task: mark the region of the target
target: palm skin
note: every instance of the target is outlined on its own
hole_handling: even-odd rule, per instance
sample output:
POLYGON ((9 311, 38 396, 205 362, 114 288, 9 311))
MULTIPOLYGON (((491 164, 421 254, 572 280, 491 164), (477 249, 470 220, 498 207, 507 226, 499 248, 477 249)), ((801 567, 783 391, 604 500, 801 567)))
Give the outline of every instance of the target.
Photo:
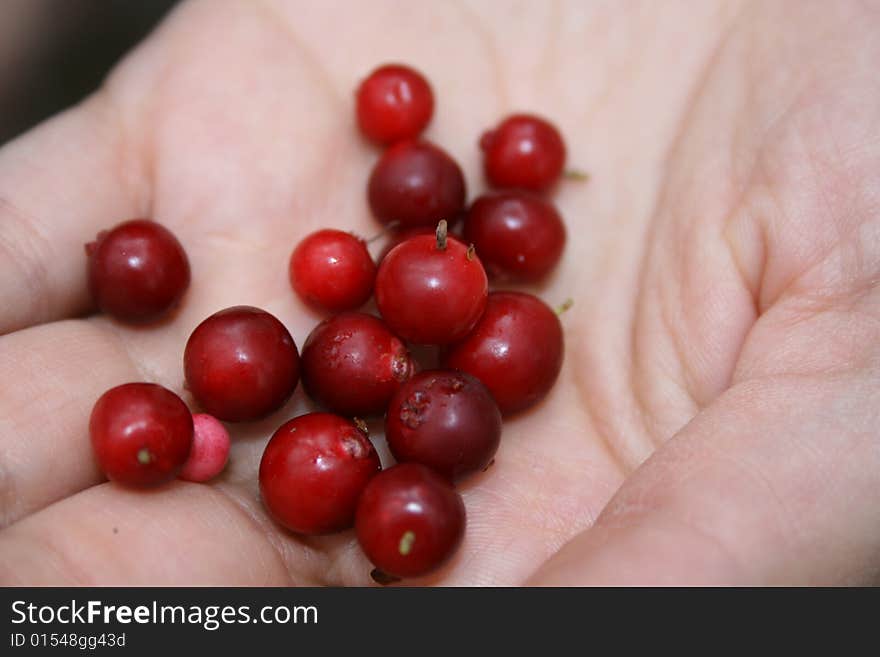
POLYGON ((353 125, 352 90, 371 66, 390 60, 412 63, 430 77, 440 104, 426 136, 447 148, 465 168, 471 196, 483 189, 476 141, 481 131, 514 110, 551 116, 567 139, 570 163, 591 172, 589 185, 563 181, 554 194, 570 232, 560 270, 535 292, 552 304, 574 296, 576 304, 563 318, 568 355, 559 382, 545 403, 507 422, 496 465, 462 486, 470 521, 460 554, 442 571, 415 584, 871 583, 880 565, 880 438, 877 434, 880 234, 876 172, 880 171, 876 63, 880 49, 880 10, 866 2, 588 3, 353 3, 204 1, 185 4, 113 73, 99 95, 0 151, 0 386, 0 579, 7 584, 368 584, 370 568, 351 534, 301 539, 270 522, 257 499, 256 470, 267 437, 280 422, 309 408, 300 390, 284 409, 261 423, 238 426, 229 469, 212 485, 177 483, 145 493, 102 482, 88 447, 87 414, 103 390, 129 380, 151 380, 182 392, 181 357, 187 335, 205 316, 232 304, 258 305, 279 316, 300 345, 318 318, 295 300, 286 281, 286 259, 298 238, 323 225, 373 234, 363 187, 377 151, 359 138, 353 125), (150 216, 171 227, 189 251, 194 282, 178 313, 157 327, 133 329, 99 316, 69 319, 88 310, 82 244, 103 228, 133 216, 150 216))

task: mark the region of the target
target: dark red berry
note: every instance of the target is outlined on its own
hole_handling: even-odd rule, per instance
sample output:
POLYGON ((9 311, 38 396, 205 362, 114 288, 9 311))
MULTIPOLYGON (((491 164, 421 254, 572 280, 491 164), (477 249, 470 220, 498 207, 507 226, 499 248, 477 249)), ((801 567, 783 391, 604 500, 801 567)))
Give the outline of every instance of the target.
POLYGON ((487 178, 492 185, 498 187, 516 187, 540 191, 545 190, 557 181, 563 170, 566 157, 565 145, 557 129, 550 123, 536 116, 521 114, 508 117, 493 130, 484 133, 480 140, 480 146, 484 153, 484 167, 487 178))
POLYGON ((442 150, 428 141, 402 141, 388 149, 374 167, 368 183, 368 198, 373 214, 381 223, 398 222, 401 228, 422 225, 434 226, 442 219, 452 222, 458 217, 465 204, 465 181, 461 170, 455 161, 442 150))
POLYGON ((109 231, 100 233, 95 241, 86 245, 88 283, 92 297, 100 310, 122 321, 134 323, 148 322, 160 318, 179 302, 190 284, 190 266, 184 249, 172 233, 160 224, 147 220, 132 220, 120 224, 109 231))
POLYGON ((372 294, 376 268, 363 240, 350 233, 329 229, 324 229, 310 234, 300 242, 293 252, 289 264, 289 276, 292 287, 304 302, 313 307, 331 312, 340 312, 357 308, 364 304, 372 294))
POLYGON ((500 441, 502 420, 497 405, 486 387, 470 374, 452 370, 430 370, 416 375, 401 386, 390 402, 385 421, 385 434, 390 450, 398 462, 418 462, 449 478, 454 478, 469 472, 485 469, 493 458, 500 441))
POLYGON ((363 313, 345 313, 326 320, 313 329, 302 348, 302 377, 304 386, 310 397, 323 406, 342 415, 363 417, 383 414, 391 397, 403 381, 412 375, 414 364, 403 342, 391 332, 380 319, 363 313))
POLYGON ((376 298, 379 311, 393 332, 405 339, 418 344, 446 344, 463 338, 476 324, 483 312, 488 292, 487 277, 480 261, 472 250, 454 238, 425 235, 414 237, 392 249, 380 264, 376 284, 376 298))
POLYGON ((275 520, 292 531, 305 534, 324 534, 350 528, 353 524, 358 501, 366 485, 381 468, 377 453, 368 438, 350 420, 328 413, 312 413, 289 420, 276 431, 265 448, 259 470, 260 491, 263 502, 275 520))
POLYGON ((482 318, 472 332, 463 340, 449 347, 443 355, 442 362, 445 367, 462 370, 476 377, 490 390, 502 413, 507 414, 524 409, 538 402, 549 392, 557 378, 562 364, 564 349, 562 328, 556 313, 535 296, 514 292, 495 292, 490 295, 482 318))
POLYGON ((109 479, 128 485, 143 486, 159 484, 174 478, 181 469, 189 456, 193 440, 193 420, 187 406, 177 395, 161 386, 149 383, 130 383, 111 388, 98 399, 91 413, 89 429, 92 446, 99 466, 109 479))
POLYGON ((417 71, 402 65, 384 65, 371 73, 360 85, 356 98, 358 124, 362 133, 372 141, 382 144, 386 144, 417 137, 429 123, 433 113, 434 103, 433 93, 427 80, 417 71))
POLYGON ((385 470, 371 480, 364 491, 357 508, 356 521, 357 538, 363 550, 372 563, 386 574, 398 577, 414 577, 426 574, 440 567, 455 553, 463 538, 466 519, 465 508, 460 496, 446 480, 426 467, 415 463, 404 463, 385 470))
POLYGON ((565 227, 558 213, 552 204, 526 192, 514 190, 479 197, 471 206, 464 224, 464 239, 474 245, 488 274, 496 279, 523 282, 534 282, 539 280, 555 267, 561 255, 566 239, 565 227))
POLYGON ((260 309, 246 306, 237 306, 219 312, 206 319, 194 330, 187 343, 184 355, 184 369, 189 390, 205 411, 219 419, 231 422, 257 420, 280 408, 293 393, 299 378, 299 356, 293 338, 281 322, 272 315, 260 309))

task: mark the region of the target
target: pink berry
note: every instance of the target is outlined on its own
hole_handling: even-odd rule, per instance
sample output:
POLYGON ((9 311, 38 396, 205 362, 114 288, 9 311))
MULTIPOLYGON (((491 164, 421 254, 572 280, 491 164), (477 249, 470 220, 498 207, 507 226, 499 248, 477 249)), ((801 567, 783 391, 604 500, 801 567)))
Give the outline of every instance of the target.
POLYGON ((227 462, 230 449, 230 440, 229 433, 221 422, 209 414, 193 414, 194 431, 193 444, 188 458, 179 474, 179 478, 194 482, 205 482, 217 476, 224 468, 227 462))

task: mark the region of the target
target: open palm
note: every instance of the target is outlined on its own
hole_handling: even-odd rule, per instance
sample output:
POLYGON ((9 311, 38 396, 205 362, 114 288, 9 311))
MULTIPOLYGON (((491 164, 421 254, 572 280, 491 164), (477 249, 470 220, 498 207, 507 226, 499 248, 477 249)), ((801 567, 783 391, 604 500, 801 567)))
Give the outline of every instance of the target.
POLYGON ((378 63, 401 60, 422 69, 434 85, 439 107, 426 136, 451 152, 466 171, 471 196, 483 189, 476 143, 480 131, 514 110, 550 116, 566 136, 571 164, 591 172, 589 185, 563 181, 554 196, 567 222, 570 240, 560 268, 536 293, 552 304, 573 296, 576 306, 564 316, 567 356, 559 382, 545 403, 507 422, 495 466, 462 485, 469 519, 465 542, 452 564, 421 583, 870 583, 880 566, 880 392, 879 386, 880 281, 880 85, 880 9, 856 2, 507 3, 204 1, 189 1, 115 71, 98 95, 0 150, 0 374, 0 581, 31 584, 367 584, 370 567, 350 533, 307 539, 284 532, 267 517, 258 500, 256 471, 267 436, 283 421, 310 408, 300 389, 281 411, 259 423, 236 426, 230 467, 209 486, 178 482, 144 493, 104 482, 91 456, 86 423, 93 403, 109 387, 132 380, 156 381, 182 394, 182 352, 188 334, 205 316, 233 304, 259 305, 282 319, 300 345, 319 317, 299 304, 286 281, 287 258, 298 238, 321 226, 375 233, 365 200, 365 181, 377 151, 357 137, 351 95, 359 79, 378 63), (148 216, 171 227, 189 252, 194 281, 178 313, 157 327, 131 328, 101 316, 73 319, 88 309, 82 245, 101 229, 135 216, 148 216))

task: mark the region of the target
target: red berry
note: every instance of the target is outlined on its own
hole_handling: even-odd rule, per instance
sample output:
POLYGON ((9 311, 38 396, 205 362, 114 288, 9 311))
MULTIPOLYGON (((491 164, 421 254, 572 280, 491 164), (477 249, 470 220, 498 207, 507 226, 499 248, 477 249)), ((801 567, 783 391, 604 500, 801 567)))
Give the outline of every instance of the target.
POLYGON ((350 233, 331 229, 324 229, 310 234, 300 242, 292 253, 289 265, 290 284, 302 300, 313 307, 331 312, 340 312, 357 308, 364 304, 372 294, 376 268, 363 240, 350 233))
POLYGON ((161 386, 149 383, 130 383, 111 388, 98 399, 91 413, 89 428, 92 446, 100 468, 111 480, 130 485, 143 486, 159 484, 174 478, 187 460, 193 440, 193 421, 187 406, 177 395, 161 386))
POLYGON ((496 403, 484 385, 468 374, 456 371, 433 370, 420 373, 402 385, 390 402, 385 421, 385 432, 390 450, 398 462, 418 462, 449 478, 453 478, 472 471, 485 469, 493 458, 500 442, 502 419, 496 403))
POLYGON ((230 437, 228 432, 221 422, 209 414, 193 414, 194 431, 192 448, 189 456, 178 476, 182 479, 194 482, 205 482, 215 477, 222 472, 227 462, 230 449, 230 437))
POLYGON ((474 244, 488 273, 495 278, 520 282, 534 282, 539 280, 554 268, 560 258, 566 239, 565 227, 558 213, 552 204, 526 192, 520 191, 509 191, 479 197, 472 205, 466 218, 464 229, 465 240, 474 244))
POLYGON ((190 283, 190 267, 185 251, 174 235, 160 224, 147 220, 132 220, 120 224, 109 231, 100 233, 94 241, 86 245, 88 283, 93 299, 100 310, 122 321, 134 323, 148 322, 159 318, 179 302, 190 283))
POLYGON ((200 405, 210 414, 222 420, 235 422, 259 419, 281 407, 293 393, 299 378, 299 356, 293 339, 282 323, 272 315, 260 309, 246 306, 237 306, 219 312, 206 319, 194 330, 187 343, 184 355, 184 369, 189 390, 200 405))
POLYGON ((464 208, 466 191, 464 178, 461 170, 455 161, 441 149, 426 141, 403 141, 388 149, 374 167, 368 183, 368 198, 373 214, 381 223, 398 222, 402 228, 420 225, 435 226, 442 218, 452 223, 464 208))
POLYGON ((364 491, 357 508, 356 523, 357 538, 367 557, 383 572, 396 577, 413 577, 426 574, 442 566, 454 553, 462 541, 466 519, 465 508, 460 496, 447 481, 426 467, 415 463, 407 463, 394 466, 373 478, 364 491))
POLYGON ((304 387, 311 398, 330 410, 348 416, 369 416, 383 414, 391 397, 403 381, 412 375, 414 364, 403 342, 390 331, 380 319, 363 313, 345 313, 326 320, 313 329, 302 349, 302 375, 304 387))
POLYGON ((421 133, 430 121, 433 113, 434 101, 433 93, 427 80, 417 71, 402 65, 385 65, 372 72, 361 84, 357 92, 357 119, 361 132, 368 138, 381 144, 385 144, 416 137, 421 133))
POLYGON ((326 413, 311 413, 293 419, 281 426, 274 434, 265 448, 260 465, 259 476, 261 497, 272 516, 282 525, 295 532, 306 534, 323 534, 347 529, 353 525, 358 500, 369 481, 380 469, 380 462, 374 447, 363 433, 350 421, 338 416, 326 413))
POLYGON ((548 393, 557 379, 562 363, 564 350, 562 328, 556 313, 538 298, 528 294, 513 292, 494 292, 489 297, 485 312, 473 332, 460 342, 449 347, 442 359, 444 367, 462 370, 476 377, 490 390, 502 413, 507 414, 524 409, 536 403, 548 393))
POLYGON ((540 191, 547 189, 558 179, 563 170, 566 157, 565 145, 557 129, 550 123, 536 116, 521 114, 508 117, 496 128, 483 134, 480 140, 480 146, 484 152, 484 169, 489 182, 495 187, 517 187, 540 191))
POLYGON ((414 237, 394 248, 380 264, 376 284, 376 298, 379 311, 392 331, 405 339, 418 344, 444 344, 461 339, 475 326, 485 307, 488 290, 487 277, 480 261, 470 249, 456 239, 425 235, 414 237))

